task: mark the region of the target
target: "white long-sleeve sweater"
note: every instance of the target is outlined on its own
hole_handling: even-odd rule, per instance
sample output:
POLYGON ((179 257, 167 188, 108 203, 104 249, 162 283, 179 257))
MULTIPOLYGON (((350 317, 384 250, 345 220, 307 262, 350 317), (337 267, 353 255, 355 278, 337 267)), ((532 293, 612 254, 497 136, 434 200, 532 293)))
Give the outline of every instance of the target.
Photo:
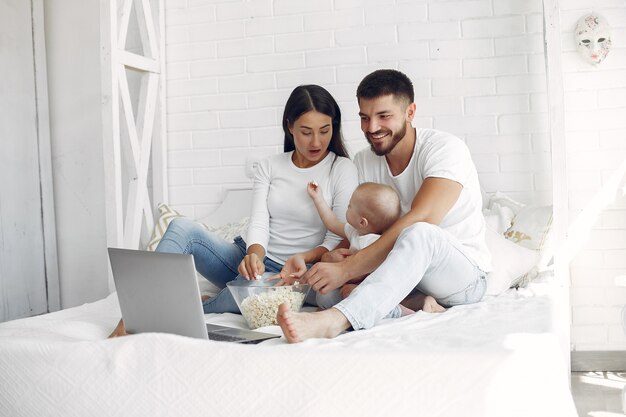
POLYGON ((348 158, 338 157, 332 152, 316 165, 309 168, 299 168, 292 163, 292 151, 268 157, 259 163, 254 180, 252 210, 251 218, 246 240, 247 245, 259 244, 265 248, 267 256, 274 261, 284 264, 291 255, 322 246, 332 251, 340 241, 340 237, 327 231, 319 216, 312 200, 307 193, 307 183, 314 180, 318 183, 328 204, 339 219, 345 223, 345 215, 350 198, 358 183, 358 177, 356 167, 348 158))

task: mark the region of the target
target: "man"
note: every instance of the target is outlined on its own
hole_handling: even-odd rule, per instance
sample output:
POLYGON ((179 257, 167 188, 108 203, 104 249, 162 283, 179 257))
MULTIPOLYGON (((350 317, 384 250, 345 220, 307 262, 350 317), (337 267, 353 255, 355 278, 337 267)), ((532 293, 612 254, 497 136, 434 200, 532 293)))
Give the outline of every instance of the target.
POLYGON ((351 327, 355 329, 370 328, 384 317, 409 294, 417 292, 433 297, 440 305, 449 306, 479 302, 486 288, 485 275, 491 269, 490 256, 485 243, 485 223, 482 214, 482 199, 476 170, 466 145, 459 139, 450 134, 429 129, 414 129, 411 124, 416 112, 413 87, 407 76, 396 70, 378 70, 365 77, 357 88, 362 130, 371 147, 355 156, 360 182, 377 182, 391 185, 401 197, 403 215, 373 244, 353 255, 335 263, 323 262, 315 264, 301 279, 323 294, 361 276, 369 274, 348 297, 330 309, 314 313, 290 312, 285 304, 278 309, 278 321, 289 343, 316 337, 333 338, 351 327))

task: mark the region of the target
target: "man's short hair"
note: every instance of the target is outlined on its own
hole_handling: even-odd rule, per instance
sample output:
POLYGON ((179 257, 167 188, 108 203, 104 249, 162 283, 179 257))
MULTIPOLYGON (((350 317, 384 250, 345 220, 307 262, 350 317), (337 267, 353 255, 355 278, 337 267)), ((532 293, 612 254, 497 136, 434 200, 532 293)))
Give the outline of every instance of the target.
POLYGON ((362 98, 369 99, 376 98, 387 95, 392 95, 397 99, 402 99, 407 100, 409 104, 414 102, 414 89, 411 80, 403 73, 399 71, 391 69, 381 69, 373 72, 368 75, 362 80, 357 89, 357 101, 362 98))

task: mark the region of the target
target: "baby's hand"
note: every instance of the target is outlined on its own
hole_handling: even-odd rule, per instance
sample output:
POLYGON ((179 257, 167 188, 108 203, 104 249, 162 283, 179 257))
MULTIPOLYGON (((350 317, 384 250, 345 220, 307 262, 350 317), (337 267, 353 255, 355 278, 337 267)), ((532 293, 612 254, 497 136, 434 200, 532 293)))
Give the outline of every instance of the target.
POLYGON ((322 192, 317 182, 316 181, 312 181, 307 184, 307 191, 310 197, 315 200, 315 199, 323 197, 322 196, 322 192))

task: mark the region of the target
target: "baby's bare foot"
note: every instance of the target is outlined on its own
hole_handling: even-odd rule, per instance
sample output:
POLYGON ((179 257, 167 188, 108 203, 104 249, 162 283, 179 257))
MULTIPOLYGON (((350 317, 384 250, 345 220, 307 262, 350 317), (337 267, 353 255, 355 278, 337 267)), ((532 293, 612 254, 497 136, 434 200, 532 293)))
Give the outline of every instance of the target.
POLYGON ((123 336, 127 336, 128 334, 126 331, 123 319, 121 319, 116 327, 111 333, 108 337, 109 338, 119 337, 123 336))
POLYGON ((338 310, 334 308, 317 312, 296 312, 289 310, 287 304, 281 304, 278 309, 277 316, 277 321, 289 343, 297 343, 312 338, 334 338, 350 327, 350 324, 344 315, 338 310))

